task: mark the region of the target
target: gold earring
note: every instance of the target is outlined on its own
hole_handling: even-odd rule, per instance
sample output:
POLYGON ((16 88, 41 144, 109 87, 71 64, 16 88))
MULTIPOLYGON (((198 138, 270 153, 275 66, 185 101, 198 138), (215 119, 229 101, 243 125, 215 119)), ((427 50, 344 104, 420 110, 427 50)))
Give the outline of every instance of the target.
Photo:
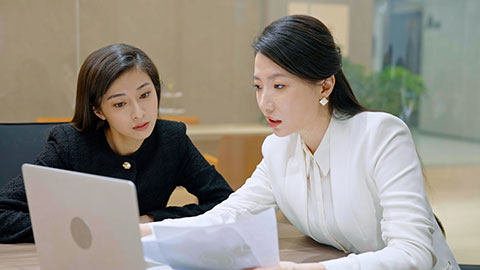
POLYGON ((324 106, 329 102, 328 99, 327 100, 324 96, 320 101, 319 99, 319 103, 323 106, 324 106))

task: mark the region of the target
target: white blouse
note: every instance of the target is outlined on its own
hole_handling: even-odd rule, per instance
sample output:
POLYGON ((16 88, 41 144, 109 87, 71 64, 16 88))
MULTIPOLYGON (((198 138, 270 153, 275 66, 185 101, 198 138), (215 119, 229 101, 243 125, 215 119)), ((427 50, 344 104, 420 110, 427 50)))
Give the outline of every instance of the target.
POLYGON ((242 213, 257 213, 267 208, 278 206, 290 222, 300 231, 318 241, 352 252, 346 257, 321 262, 328 269, 427 269, 442 270, 459 268, 435 220, 424 189, 420 163, 408 127, 399 119, 386 113, 374 112, 364 112, 347 119, 333 118, 320 145, 313 155, 302 143, 298 132, 281 138, 274 135, 268 136, 262 146, 263 159, 246 183, 227 199, 203 215, 173 220, 166 220, 152 226, 153 231, 161 230, 163 226, 183 226, 226 223, 242 213))
POLYGON ((303 150, 305 166, 307 186, 307 192, 308 232, 309 236, 318 242, 336 247, 337 249, 342 250, 346 253, 353 252, 358 252, 339 230, 334 214, 330 173, 330 133, 328 128, 321 142, 313 155, 304 142, 299 136, 303 150))

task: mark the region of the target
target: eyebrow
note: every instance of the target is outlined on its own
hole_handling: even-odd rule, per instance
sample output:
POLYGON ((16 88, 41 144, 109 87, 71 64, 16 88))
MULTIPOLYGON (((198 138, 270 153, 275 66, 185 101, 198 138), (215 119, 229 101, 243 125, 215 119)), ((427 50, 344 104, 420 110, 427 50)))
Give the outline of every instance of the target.
MULTIPOLYGON (((288 76, 284 74, 280 73, 275 73, 271 75, 266 78, 270 80, 273 79, 280 77, 283 77, 288 78, 288 76)), ((256 80, 261 80, 260 78, 254 75, 253 78, 256 80)))
MULTIPOLYGON (((108 97, 107 100, 121 96, 125 96, 125 93, 117 93, 119 94, 115 94, 108 97)), ((142 84, 138 87, 137 88, 136 90, 138 91, 139 90, 150 84, 150 82, 146 82, 142 84)))
POLYGON ((136 88, 138 89, 135 90, 139 90, 146 86, 150 84, 150 82, 144 82, 143 84, 136 88))

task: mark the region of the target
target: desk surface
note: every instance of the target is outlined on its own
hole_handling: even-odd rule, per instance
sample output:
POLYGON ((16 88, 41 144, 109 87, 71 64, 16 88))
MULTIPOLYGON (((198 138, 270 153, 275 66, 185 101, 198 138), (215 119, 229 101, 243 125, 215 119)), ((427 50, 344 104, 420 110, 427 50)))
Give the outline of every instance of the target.
MULTIPOLYGON (((279 213, 278 217, 279 249, 280 258, 282 261, 307 262, 315 262, 347 256, 346 254, 332 247, 319 244, 313 240, 303 235, 297 230, 279 213)), ((5 270, 40 270, 39 265, 38 258, 34 244, 0 244, 0 269, 5 270)))

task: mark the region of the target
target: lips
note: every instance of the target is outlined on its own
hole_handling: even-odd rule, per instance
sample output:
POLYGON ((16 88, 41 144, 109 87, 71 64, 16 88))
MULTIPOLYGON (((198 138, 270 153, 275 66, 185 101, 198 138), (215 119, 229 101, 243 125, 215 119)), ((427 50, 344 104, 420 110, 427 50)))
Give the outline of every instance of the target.
POLYGON ((281 120, 277 120, 270 117, 267 117, 267 119, 269 123, 270 127, 274 128, 281 124, 282 122, 281 120))
POLYGON ((146 123, 143 123, 134 127, 133 129, 138 131, 142 131, 146 129, 147 129, 147 128, 149 124, 149 122, 144 122, 146 123))

